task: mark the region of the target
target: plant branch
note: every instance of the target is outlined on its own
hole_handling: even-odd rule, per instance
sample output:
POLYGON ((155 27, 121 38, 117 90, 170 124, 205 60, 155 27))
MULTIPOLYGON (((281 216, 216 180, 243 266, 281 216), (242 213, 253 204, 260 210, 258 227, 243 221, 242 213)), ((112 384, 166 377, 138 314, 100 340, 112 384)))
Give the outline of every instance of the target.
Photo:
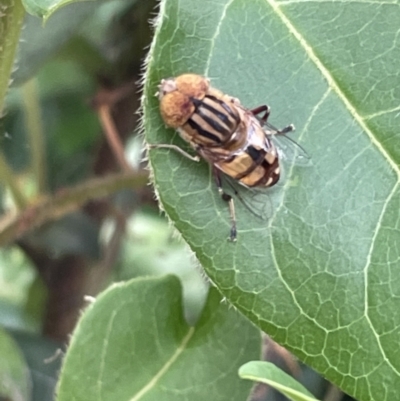
POLYGON ((46 191, 46 174, 44 157, 45 149, 44 134, 41 116, 41 111, 37 93, 37 80, 30 80, 23 86, 22 91, 24 107, 26 128, 28 133, 32 160, 31 165, 40 195, 46 191))
POLYGON ((145 172, 138 172, 134 172, 113 174, 100 178, 96 178, 72 188, 61 190, 51 198, 48 198, 30 206, 21 213, 16 216, 5 216, 0 221, 0 247, 19 239, 23 235, 47 222, 55 220, 69 213, 78 209, 84 204, 90 200, 107 196, 119 190, 129 188, 143 188, 147 183, 149 175, 145 172))
POLYGON ((0 116, 3 115, 5 97, 10 83, 12 70, 14 63, 15 55, 19 39, 25 11, 20 0, 3 0, 0 12, 0 116))

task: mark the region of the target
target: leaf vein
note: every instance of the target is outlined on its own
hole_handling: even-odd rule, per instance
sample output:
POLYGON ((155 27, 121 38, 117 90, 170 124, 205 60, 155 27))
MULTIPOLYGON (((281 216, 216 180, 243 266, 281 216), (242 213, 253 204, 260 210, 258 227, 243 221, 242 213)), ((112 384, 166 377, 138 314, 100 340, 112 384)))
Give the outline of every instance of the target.
POLYGON ((216 39, 219 35, 222 24, 226 16, 227 10, 234 0, 229 0, 224 7, 221 14, 221 17, 217 26, 214 34, 212 38, 211 39, 211 44, 209 54, 209 56, 206 63, 205 71, 204 75, 207 76, 209 71, 211 61, 211 57, 213 53, 213 50, 215 45, 216 39))
POLYGON ((301 34, 296 29, 289 19, 280 8, 281 5, 275 0, 266 0, 287 27, 289 31, 299 42, 312 62, 314 63, 326 80, 329 86, 338 96, 354 119, 360 126, 368 136, 373 144, 385 158, 389 164, 396 173, 399 181, 400 179, 400 168, 390 157, 390 156, 380 143, 373 133, 366 124, 362 116, 358 113, 356 109, 347 98, 330 73, 323 63, 317 56, 312 48, 301 34))
POLYGON ((186 335, 182 340, 180 345, 178 346, 176 350, 161 368, 154 376, 135 396, 130 399, 130 401, 136 401, 143 397, 147 392, 151 390, 168 370, 171 366, 178 358, 186 348, 189 341, 193 336, 195 332, 195 328, 191 327, 186 335))
MULTIPOLYGON (((389 109, 380 111, 372 114, 366 115, 364 117, 365 120, 370 120, 374 118, 379 117, 383 115, 392 113, 398 111, 400 111, 400 106, 396 106, 396 107, 389 109)), ((400 113, 399 112, 396 116, 396 117, 400 115, 400 113)))
POLYGON ((113 323, 117 313, 117 311, 113 311, 108 323, 106 332, 104 337, 102 350, 101 354, 99 372, 97 381, 98 399, 101 401, 102 399, 102 386, 103 382, 102 380, 104 373, 105 365, 106 367, 105 360, 106 354, 107 352, 110 335, 113 325, 113 323))
POLYGON ((365 290, 364 294, 365 304, 364 314, 371 328, 371 330, 376 339, 379 349, 385 361, 393 370, 400 377, 400 372, 390 361, 381 343, 380 338, 378 333, 375 329, 372 321, 369 316, 368 309, 369 302, 368 291, 368 275, 369 267, 371 262, 371 258, 376 240, 378 235, 379 229, 381 227, 384 216, 391 199, 392 199, 399 187, 399 182, 396 182, 396 185, 394 185, 392 190, 387 199, 383 205, 379 218, 377 222, 371 242, 370 248, 367 256, 366 263, 364 268, 365 286, 365 290))

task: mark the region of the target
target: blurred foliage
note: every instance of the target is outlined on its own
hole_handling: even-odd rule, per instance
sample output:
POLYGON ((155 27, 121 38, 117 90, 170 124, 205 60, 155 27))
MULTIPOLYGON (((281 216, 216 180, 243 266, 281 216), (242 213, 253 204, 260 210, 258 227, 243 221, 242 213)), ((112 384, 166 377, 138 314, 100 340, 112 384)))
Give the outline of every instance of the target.
MULTIPOLYGON (((142 164, 142 139, 135 134, 138 130, 137 114, 140 94, 137 85, 147 45, 152 38, 149 23, 156 1, 111 1, 77 3, 61 8, 44 25, 40 18, 28 14, 16 25, 16 16, 23 16, 18 4, 11 2, 6 6, 13 12, 10 25, 1 25, 3 38, 17 37, 19 26, 23 26, 15 55, 15 63, 12 72, 12 87, 8 89, 0 130, 1 168, 0 204, 3 214, 0 221, 0 241, 4 248, 0 252, 0 324, 7 330, 1 337, 20 354, 3 360, 20 364, 18 377, 8 364, 0 366, 0 396, 12 400, 52 400, 61 359, 55 352, 64 345, 78 318, 86 295, 95 295, 113 281, 127 280, 134 277, 175 273, 182 278, 185 297, 185 315, 193 322, 199 314, 205 300, 207 285, 184 243, 173 238, 167 222, 159 213, 147 181, 147 173, 142 164), (114 120, 118 138, 126 149, 126 156, 133 168, 125 172, 104 136, 104 122, 97 110, 105 105, 114 120)), ((7 64, 3 63, 0 70, 5 71, 7 64)), ((0 61, 9 54, 2 53, 0 61)))

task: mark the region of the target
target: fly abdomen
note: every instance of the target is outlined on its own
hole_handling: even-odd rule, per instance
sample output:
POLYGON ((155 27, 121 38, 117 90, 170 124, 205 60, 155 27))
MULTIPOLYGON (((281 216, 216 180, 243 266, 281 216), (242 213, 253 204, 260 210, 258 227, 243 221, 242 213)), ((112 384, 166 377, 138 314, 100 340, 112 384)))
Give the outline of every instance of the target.
POLYGON ((233 156, 228 160, 218 163, 218 166, 223 172, 239 181, 243 184, 249 187, 267 187, 272 186, 278 182, 280 173, 279 168, 279 161, 277 156, 275 147, 271 147, 270 149, 258 148, 250 145, 242 152, 233 156))
POLYGON ((260 149, 256 149, 254 146, 250 145, 245 149, 245 153, 246 153, 250 156, 253 161, 253 164, 256 166, 260 165, 263 161, 267 152, 266 150, 262 148, 260 149))
POLYGON ((266 156, 261 165, 257 167, 254 171, 247 176, 240 180, 243 184, 253 187, 270 187, 274 185, 279 181, 280 173, 279 161, 277 157, 275 158, 273 163, 271 165, 268 161, 266 156), (249 184, 246 184, 245 179, 249 180, 249 184))

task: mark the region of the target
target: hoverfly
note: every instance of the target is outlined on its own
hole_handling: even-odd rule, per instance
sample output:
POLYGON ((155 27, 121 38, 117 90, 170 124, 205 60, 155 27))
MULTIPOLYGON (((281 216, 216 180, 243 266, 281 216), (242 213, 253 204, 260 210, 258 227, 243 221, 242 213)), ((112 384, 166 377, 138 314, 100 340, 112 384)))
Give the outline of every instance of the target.
POLYGON ((271 187, 279 181, 280 171, 278 150, 270 139, 274 135, 283 135, 294 130, 294 125, 289 125, 282 129, 277 129, 267 122, 270 112, 269 106, 263 105, 252 110, 242 106, 239 100, 224 93, 212 87, 209 80, 203 76, 188 73, 174 78, 163 79, 159 87, 160 113, 166 125, 176 129, 184 140, 196 151, 197 155, 192 156, 176 145, 164 144, 149 145, 150 148, 168 148, 173 149, 192 160, 199 161, 199 156, 206 160, 212 167, 219 193, 223 200, 227 201, 229 205, 231 221, 230 240, 235 241, 237 236, 236 221, 233 198, 222 189, 221 171, 247 188, 256 187, 271 187))

